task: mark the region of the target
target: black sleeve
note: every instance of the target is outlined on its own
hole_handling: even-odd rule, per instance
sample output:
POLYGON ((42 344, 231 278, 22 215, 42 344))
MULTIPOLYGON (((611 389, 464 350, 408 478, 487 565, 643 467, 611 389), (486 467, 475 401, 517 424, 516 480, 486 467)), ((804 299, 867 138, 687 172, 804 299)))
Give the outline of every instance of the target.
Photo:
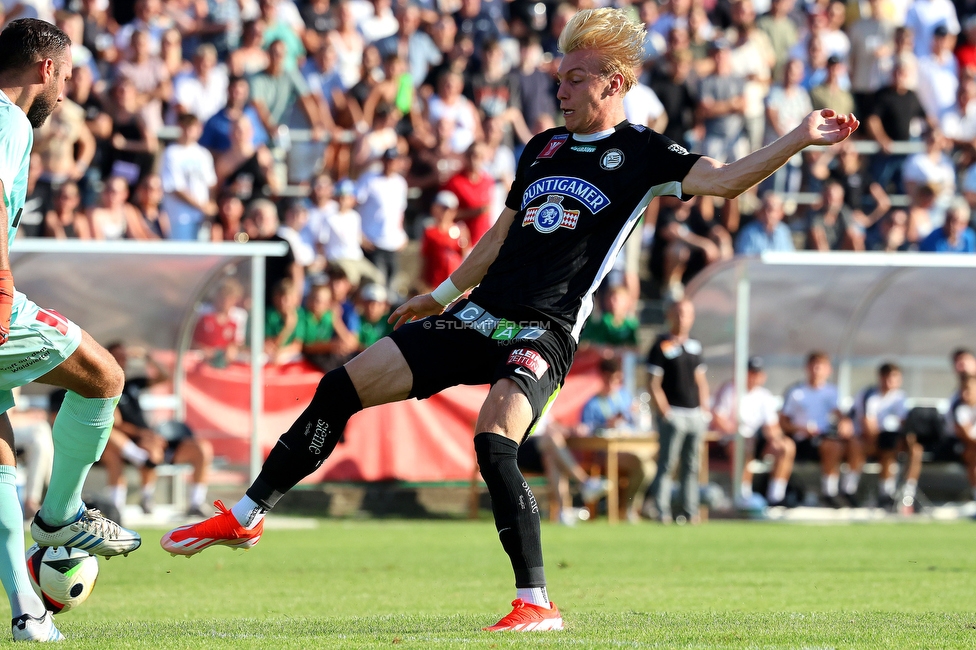
POLYGON ((694 165, 703 155, 690 153, 687 149, 669 138, 653 131, 648 131, 649 137, 644 153, 643 163, 648 172, 650 186, 660 188, 656 195, 668 195, 677 196, 683 200, 688 200, 692 197, 681 191, 680 184, 694 165))
POLYGON ((663 368, 665 360, 661 346, 661 339, 657 339, 653 344, 649 352, 647 360, 648 365, 660 368, 663 368))

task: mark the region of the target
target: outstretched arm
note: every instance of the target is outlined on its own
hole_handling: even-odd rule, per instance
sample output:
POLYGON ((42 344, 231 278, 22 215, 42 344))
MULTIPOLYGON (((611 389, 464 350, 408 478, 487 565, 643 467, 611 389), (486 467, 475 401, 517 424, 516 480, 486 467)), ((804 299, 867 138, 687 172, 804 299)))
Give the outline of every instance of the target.
MULTIPOLYGON (((458 290, 462 293, 480 283, 490 265, 494 262, 512 224, 516 211, 506 207, 494 225, 478 242, 468 256, 452 274, 449 279, 458 290)), ((393 311, 388 320, 396 328, 411 320, 442 313, 446 306, 438 302, 430 292, 416 296, 393 311)))
POLYGON ((707 157, 702 157, 695 163, 682 182, 682 190, 687 194, 720 196, 726 198, 734 198, 771 175, 794 155, 810 145, 830 145, 843 141, 857 129, 860 123, 854 115, 838 114, 830 108, 810 113, 799 126, 772 143, 732 163, 724 164, 707 157))

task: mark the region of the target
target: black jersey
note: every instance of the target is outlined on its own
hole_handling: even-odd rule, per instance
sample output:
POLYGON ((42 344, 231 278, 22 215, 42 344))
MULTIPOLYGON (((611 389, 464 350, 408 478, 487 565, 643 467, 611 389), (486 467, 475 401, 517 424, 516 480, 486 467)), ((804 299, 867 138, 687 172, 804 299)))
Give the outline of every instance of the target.
POLYGON ((539 314, 555 321, 554 325, 567 329, 577 341, 592 308, 592 295, 610 269, 615 258, 649 202, 657 195, 681 195, 681 182, 700 156, 692 154, 671 140, 643 126, 623 122, 615 127, 614 132, 600 139, 578 140, 563 127, 548 130, 532 139, 524 149, 506 205, 518 212, 497 257, 470 298, 479 304, 495 307, 503 314, 539 314))

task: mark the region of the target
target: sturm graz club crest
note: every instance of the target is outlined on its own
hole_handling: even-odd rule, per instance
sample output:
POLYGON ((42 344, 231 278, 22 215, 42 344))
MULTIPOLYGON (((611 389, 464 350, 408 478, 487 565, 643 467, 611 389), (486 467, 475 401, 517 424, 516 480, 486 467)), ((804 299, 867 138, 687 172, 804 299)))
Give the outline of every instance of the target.
POLYGON ((523 219, 523 226, 532 224, 539 233, 550 233, 561 227, 575 229, 579 214, 579 210, 567 210, 563 208, 562 203, 564 197, 559 195, 548 195, 545 203, 537 207, 528 208, 523 219))

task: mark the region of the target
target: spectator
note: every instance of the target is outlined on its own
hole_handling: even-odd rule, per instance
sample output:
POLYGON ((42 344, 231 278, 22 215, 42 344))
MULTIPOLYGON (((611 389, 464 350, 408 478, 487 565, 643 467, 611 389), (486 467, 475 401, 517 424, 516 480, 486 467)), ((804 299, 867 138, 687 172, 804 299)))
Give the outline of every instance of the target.
POLYGON ((744 126, 743 113, 745 109, 745 79, 733 73, 732 60, 727 40, 721 39, 712 44, 712 56, 715 66, 715 73, 702 79, 699 88, 700 100, 697 111, 699 119, 704 122, 705 133, 703 147, 705 154, 721 162, 733 162, 743 155, 746 144, 742 137, 744 126))
POLYGON ((868 455, 877 455, 880 465, 878 506, 885 508, 893 508, 896 491, 896 460, 899 452, 907 452, 909 461, 903 486, 904 497, 911 499, 915 497, 918 479, 921 471, 923 448, 918 442, 914 433, 903 433, 903 423, 908 410, 905 403, 905 395, 902 389, 902 371, 895 363, 885 363, 878 368, 878 384, 864 389, 855 396, 853 418, 856 432, 863 438, 868 455))
POLYGON ((257 73, 267 68, 270 62, 269 55, 263 44, 266 27, 265 21, 259 17, 243 22, 240 46, 231 53, 227 59, 227 64, 230 74, 236 77, 246 77, 257 73))
POLYGON ((207 307, 198 320, 193 333, 192 344, 203 353, 204 359, 212 366, 220 368, 236 361, 241 350, 246 345, 245 336, 248 316, 246 310, 239 305, 244 297, 244 289, 238 281, 232 278, 226 278, 217 286, 212 304, 207 307))
POLYGON ((347 90, 352 88, 361 80, 361 69, 365 45, 364 40, 358 30, 353 13, 353 3, 348 0, 341 0, 335 7, 336 29, 328 34, 328 39, 333 46, 338 57, 339 65, 339 72, 344 86, 347 90))
POLYGON ((301 293, 299 288, 290 277, 285 277, 273 285, 271 292, 271 308, 267 310, 264 328, 265 343, 264 350, 270 364, 279 365, 300 360, 303 344, 305 322, 300 313, 301 293))
POLYGON ((422 20, 422 10, 418 5, 411 3, 397 5, 397 33, 377 41, 376 45, 382 57, 395 52, 404 57, 407 62, 411 81, 415 87, 419 87, 426 78, 431 67, 442 62, 442 55, 429 35, 420 28, 422 20))
POLYGON ((175 80, 177 76, 190 70, 191 66, 183 58, 182 48, 183 44, 181 32, 177 29, 169 28, 163 34, 159 53, 169 75, 169 78, 175 80))
POLYGON ((737 255, 757 255, 767 251, 782 252, 789 252, 795 250, 789 227, 782 223, 784 215, 782 198, 775 194, 767 192, 762 199, 762 204, 754 220, 744 226, 740 231, 736 240, 735 251, 737 255))
POLYGON ((172 98, 173 88, 169 73, 163 61, 158 55, 151 52, 151 38, 148 31, 140 30, 133 33, 131 41, 132 56, 119 64, 116 70, 117 78, 127 80, 132 83, 138 95, 141 118, 150 130, 157 131, 163 124, 163 115, 162 110, 163 102, 169 102, 172 98))
POLYGON ((809 214, 807 232, 807 249, 824 252, 834 250, 864 250, 864 236, 859 224, 855 221, 853 212, 845 202, 844 188, 838 181, 830 180, 825 184, 819 206, 809 214))
POLYGON ((85 216, 79 209, 80 203, 80 194, 77 184, 69 180, 61 186, 55 196, 53 208, 46 212, 44 226, 44 236, 59 239, 91 239, 90 225, 85 216))
POLYGON ((231 133, 234 124, 240 117, 245 117, 250 121, 252 129, 252 143, 254 147, 260 147, 268 143, 268 134, 263 125, 256 109, 250 103, 250 83, 245 77, 234 77, 229 80, 227 100, 226 105, 206 121, 199 144, 216 154, 226 151, 231 147, 231 133))
POLYGON ((880 185, 871 179, 862 163, 862 159, 855 146, 848 141, 838 146, 831 147, 820 153, 810 167, 810 175, 819 181, 825 182, 830 179, 840 184, 843 189, 844 203, 851 209, 854 222, 865 229, 872 227, 891 207, 890 198, 880 185))
POLYGON ((116 240, 124 238, 137 239, 153 239, 153 235, 136 208, 127 202, 129 193, 127 180, 119 176, 112 176, 105 183, 101 196, 100 204, 87 210, 87 218, 93 239, 106 240, 116 240))
POLYGON ((259 0, 260 15, 266 26, 263 35, 262 47, 268 51, 272 58, 271 47, 276 41, 281 41, 285 45, 284 60, 284 68, 294 71, 297 67, 297 60, 304 58, 306 53, 302 39, 305 27, 304 23, 292 3, 284 3, 279 0, 259 0), (286 13, 286 9, 291 9, 291 13, 286 13))
POLYGON ((837 386, 828 381, 832 371, 830 357, 825 352, 815 351, 808 354, 806 366, 807 380, 802 384, 796 384, 787 389, 780 419, 783 430, 795 440, 798 460, 813 460, 819 458, 821 466, 822 489, 821 496, 826 505, 837 508, 847 505, 856 506, 858 502, 856 495, 862 466, 864 462, 862 440, 855 436, 851 419, 840 413, 837 386), (842 458, 847 460, 849 471, 840 482, 840 466, 842 458), (845 501, 841 501, 837 488, 843 493, 845 501))
MULTIPOLYGON (((445 118, 454 125, 450 141, 450 149, 456 153, 466 152, 474 141, 481 139, 480 121, 477 116, 475 106, 461 94, 464 85, 462 74, 446 70, 437 80, 437 93, 428 100, 428 119, 433 125, 445 118)), ((466 0, 469 2, 478 0, 466 0)))
MULTIPOLYGON (((585 403, 581 416, 581 425, 593 435, 611 435, 612 430, 632 431, 636 429, 633 413, 633 398, 624 386, 624 379, 621 360, 614 356, 601 359, 600 368, 601 385, 599 392, 585 403)), ((648 473, 643 460, 633 453, 618 453, 618 463, 622 474, 627 480, 627 486, 621 497, 621 509, 626 511, 625 516, 631 522, 638 522, 642 499, 640 497, 647 488, 648 473)))
POLYGON ((111 120, 110 145, 105 154, 103 166, 103 177, 118 176, 123 178, 131 185, 137 184, 141 178, 152 172, 158 147, 158 141, 155 134, 140 116, 137 91, 130 81, 122 79, 115 83, 112 93, 112 101, 106 103, 111 120))
POLYGON ((401 117, 400 112, 390 104, 384 102, 377 105, 372 124, 372 129, 361 137, 357 142, 354 149, 352 164, 354 170, 358 173, 378 170, 381 166, 381 159, 384 153, 399 146, 400 138, 396 129, 401 117))
POLYGON ((359 28, 367 44, 371 44, 386 38, 394 36, 399 28, 397 19, 393 12, 391 0, 369 0, 373 7, 373 13, 359 24, 359 28))
POLYGON ((519 64, 517 75, 519 89, 520 111, 527 126, 534 134, 551 127, 550 122, 556 111, 555 93, 552 88, 552 77, 541 68, 543 60, 543 52, 538 36, 534 34, 530 34, 521 41, 519 64))
POLYGON ((360 329, 360 317, 354 299, 354 295, 356 287, 340 266, 334 266, 328 271, 329 285, 332 291, 333 301, 339 308, 343 322, 350 332, 358 333, 360 329))
POLYGON ((589 476, 579 464, 567 446, 566 439, 576 433, 573 429, 556 422, 546 412, 540 419, 533 433, 518 448, 518 467, 523 472, 544 473, 550 490, 554 493, 555 498, 553 502, 557 510, 556 518, 562 525, 573 526, 579 519, 579 515, 572 505, 569 488, 569 479, 574 479, 579 486, 579 494, 584 504, 594 504, 607 493, 610 484, 604 479, 589 476))
POLYGON ((443 118, 433 124, 435 146, 413 151, 412 165, 408 177, 410 187, 422 190, 420 205, 432 205, 435 194, 464 167, 466 153, 455 153, 451 147, 451 141, 453 136, 454 122, 447 118, 443 118))
POLYGON ((489 118, 484 119, 483 130, 485 134, 486 154, 487 162, 484 169, 493 179, 494 183, 492 204, 489 210, 489 215, 499 215, 505 209, 505 201, 516 174, 516 158, 513 150, 506 142, 505 125, 501 118, 489 118))
POLYGON ((360 351, 364 350, 392 331, 392 326, 388 322, 390 311, 390 305, 387 293, 383 285, 372 283, 362 286, 359 292, 360 314, 358 336, 360 351))
POLYGON ((459 9, 453 16, 457 26, 457 32, 459 36, 472 36, 476 54, 480 53, 484 43, 492 40, 497 41, 501 35, 499 27, 502 17, 497 10, 493 12, 482 0, 461 0, 459 9))
POLYGON ((959 375, 961 387, 958 396, 954 398, 950 406, 950 419, 954 433, 962 445, 962 452, 961 456, 966 470, 967 478, 971 488, 972 500, 976 501, 976 375, 972 374, 959 375))
POLYGON ((910 155, 905 161, 902 170, 902 178, 907 194, 914 194, 922 184, 930 187, 936 192, 936 203, 941 213, 951 202, 956 190, 956 170, 948 153, 950 144, 943 134, 936 129, 932 129, 925 134, 925 151, 910 155))
POLYGON ((470 145, 465 155, 464 168, 446 183, 443 189, 452 192, 458 200, 457 220, 466 225, 470 233, 470 242, 473 247, 490 228, 496 216, 489 212, 493 199, 495 180, 485 171, 489 162, 487 145, 481 140, 470 145))
POLYGON ((635 71, 639 82, 630 89, 624 97, 624 110, 626 118, 630 123, 645 126, 659 132, 663 132, 666 128, 668 119, 663 105, 652 89, 639 81, 641 71, 638 67, 635 71))
POLYGON ((431 209, 433 224, 424 230, 421 246, 422 268, 421 278, 426 287, 435 288, 445 281, 460 264, 471 247, 470 236, 467 226, 463 223, 456 223, 455 218, 457 214, 458 202, 457 196, 448 190, 443 190, 437 194, 431 209))
POLYGON ((206 43, 197 47, 192 63, 192 69, 177 75, 173 82, 174 109, 169 121, 175 122, 178 115, 193 114, 202 122, 206 122, 224 106, 227 100, 229 80, 226 69, 222 64, 218 64, 216 48, 212 45, 206 43))
POLYGON ((847 114, 853 113, 855 106, 853 97, 842 81, 846 78, 843 61, 835 55, 831 55, 827 60, 826 77, 821 84, 811 89, 810 94, 810 99, 814 109, 821 109, 829 107, 840 112, 842 111, 847 114))
POLYGON ((56 107, 48 121, 35 131, 32 153, 38 156, 41 167, 40 174, 35 187, 35 196, 42 197, 41 210, 46 211, 52 207, 55 191, 62 184, 68 181, 80 181, 88 170, 96 151, 96 142, 85 122, 85 110, 70 100, 64 100, 56 107))
POLYGON ((349 101, 339 73, 337 57, 334 46, 327 39, 306 61, 300 70, 308 88, 312 99, 318 107, 320 115, 330 115, 336 124, 353 129, 359 133, 368 131, 368 124, 362 117, 360 105, 355 101, 349 101))
MULTIPOLYGON (((139 401, 140 396, 144 390, 168 382, 171 376, 143 348, 136 348, 117 342, 105 346, 123 369, 127 369, 129 357, 134 357, 143 361, 149 374, 141 377, 133 377, 127 372, 126 379, 116 412, 115 428, 133 441, 138 441, 143 448, 152 447, 162 451, 160 462, 191 465, 193 469, 187 515, 197 517, 204 515, 203 508, 206 498, 208 476, 213 458, 213 451, 209 441, 195 438, 185 425, 175 428, 181 435, 165 438, 150 427, 139 401)), ((148 475, 140 499, 140 504, 145 514, 150 514, 153 508, 155 477, 152 467, 147 464, 148 475)))
POLYGON ((769 13, 764 15, 757 19, 757 27, 766 34, 774 54, 775 64, 773 71, 773 79, 783 79, 783 73, 789 57, 789 53, 799 40, 798 28, 791 15, 795 4, 793 0, 771 0, 769 13))
POLYGON ((960 80, 954 105, 944 113, 939 123, 940 130, 952 143, 953 149, 959 149, 971 161, 976 155, 972 144, 976 141, 976 79, 966 75, 960 80))
POLYGON ((301 349, 303 357, 323 372, 328 372, 340 366, 350 359, 359 350, 359 341, 357 335, 348 331, 343 324, 341 317, 341 308, 334 303, 331 289, 329 285, 322 284, 313 286, 309 292, 305 309, 299 311, 299 319, 303 321, 299 328, 302 345, 301 349))
POLYGON ((218 59, 223 61, 239 46, 242 28, 241 2, 233 0, 207 0, 206 5, 197 7, 200 14, 196 17, 198 21, 197 30, 203 42, 212 44, 217 51, 218 59))
POLYGON ((776 62, 776 57, 768 38, 765 33, 756 26, 756 12, 752 0, 736 0, 732 5, 732 25, 726 35, 731 44, 730 53, 732 73, 745 80, 743 114, 745 131, 750 151, 759 149, 763 143, 765 118, 764 103, 770 89, 773 68, 776 62))
POLYGON ((501 118, 512 125, 519 139, 526 143, 532 136, 519 109, 520 103, 520 86, 517 76, 509 73, 506 65, 503 47, 499 41, 488 40, 484 44, 481 56, 481 70, 473 75, 470 80, 470 96, 477 111, 486 117, 501 118))
MULTIPOLYGON (((288 242, 277 234, 280 223, 277 209, 274 203, 266 199, 255 199, 247 207, 243 223, 247 239, 244 241, 255 241, 288 242)), ((266 301, 268 306, 273 305, 274 289, 285 279, 289 279, 291 283, 288 290, 297 293, 296 308, 300 305, 304 280, 303 267, 296 262, 294 253, 289 245, 286 255, 279 257, 270 257, 266 259, 266 301)))
POLYGON ((867 117, 868 131, 881 147, 872 164, 872 175, 882 188, 889 192, 889 184, 893 184, 897 192, 902 192, 901 168, 905 159, 904 154, 893 154, 892 143, 911 140, 913 131, 920 132, 918 122, 926 121, 926 114, 915 92, 908 88, 909 70, 903 63, 896 63, 892 74, 893 78, 893 85, 880 89, 874 98, 872 114, 867 117))
POLYGON ((309 0, 298 9, 306 27, 303 40, 305 46, 308 51, 317 51, 326 40, 329 32, 334 30, 336 26, 336 20, 332 10, 330 0, 309 0))
POLYGON ((144 31, 149 37, 150 50, 154 55, 160 51, 161 41, 164 32, 172 25, 172 21, 163 14, 162 0, 137 0, 134 4, 134 20, 124 24, 115 32, 115 47, 125 58, 131 58, 133 35, 139 31, 144 31))
POLYGON ((970 219, 970 207, 961 197, 955 200, 946 213, 944 225, 940 228, 935 229, 924 238, 919 246, 919 250, 925 252, 950 253, 976 253, 976 233, 969 227, 970 219))
POLYGON ((687 136, 694 124, 697 101, 697 83, 692 82, 692 53, 686 48, 681 50, 669 50, 666 59, 656 70, 651 82, 651 88, 664 106, 667 124, 663 134, 686 148, 690 146, 687 136))
POLYGON ((222 192, 217 199, 217 214, 211 226, 211 233, 210 240, 215 242, 226 241, 246 241, 247 235, 243 232, 242 221, 244 214, 244 206, 238 197, 228 192, 222 192))
POLYGON ((287 203, 283 220, 277 231, 277 235, 287 241, 295 259, 296 264, 306 269, 314 263, 315 259, 314 247, 310 245, 302 238, 301 234, 308 222, 308 210, 304 200, 294 199, 287 203))
POLYGON ((932 44, 932 51, 919 59, 919 77, 917 93, 931 124, 938 124, 954 104, 959 83, 958 64, 952 52, 952 42, 944 25, 940 25, 935 29, 932 44))
POLYGON ((673 304, 669 311, 670 330, 655 341, 648 356, 649 372, 649 390, 657 417, 660 447, 657 472, 648 492, 656 509, 656 518, 662 523, 671 523, 671 472, 680 464, 679 479, 683 513, 690 523, 699 522, 699 460, 708 410, 708 386, 705 374, 706 368, 702 361, 702 347, 699 341, 689 338, 695 316, 693 303, 683 299, 673 304))
POLYGON ((161 204, 165 194, 163 188, 162 179, 157 174, 152 174, 145 177, 139 184, 136 189, 133 205, 140 214, 142 219, 154 237, 167 239, 171 237, 170 223, 167 213, 162 209, 161 204))
POLYGON ((183 114, 179 119, 180 134, 176 142, 168 146, 164 151, 160 169, 164 193, 162 206, 170 220, 171 238, 175 240, 189 241, 198 239, 205 219, 217 211, 212 197, 217 183, 212 155, 197 142, 203 130, 199 118, 193 114, 183 114))
MULTIPOLYGON (((800 124, 805 117, 813 110, 809 94, 801 84, 803 76, 803 63, 797 59, 790 59, 785 67, 783 84, 772 87, 766 100, 766 133, 765 140, 767 144, 784 135, 800 124)), ((790 159, 787 164, 775 172, 770 181, 777 192, 799 192, 802 176, 803 154, 797 154, 790 159)))
POLYGON ((927 183, 918 187, 910 196, 910 203, 908 207, 908 216, 906 236, 906 250, 917 250, 922 240, 933 230, 933 215, 935 211, 937 188, 927 183))
POLYGON ((753 492, 753 473, 751 469, 751 460, 772 456, 774 460, 766 492, 766 502, 771 506, 785 505, 787 486, 792 473, 796 447, 794 441, 784 435, 779 423, 776 400, 765 386, 766 374, 762 357, 753 356, 748 359, 745 391, 737 408, 735 384, 731 380, 725 383, 716 391, 712 413, 712 427, 721 435, 732 439, 739 434, 745 446, 741 485, 736 500, 737 505, 749 505, 753 492))
POLYGON ((245 205, 255 198, 271 198, 278 195, 281 189, 278 175, 274 168, 274 159, 270 150, 264 145, 253 145, 253 127, 249 117, 241 115, 232 124, 230 135, 230 148, 217 154, 212 164, 216 179, 215 188, 220 192, 228 192, 238 197, 245 205))
POLYGON ((268 48, 270 59, 268 67, 262 72, 255 75, 251 81, 251 103, 255 108, 268 134, 278 133, 280 125, 284 124, 296 103, 301 109, 311 126, 313 140, 322 140, 324 129, 332 127, 332 117, 319 111, 319 105, 312 99, 307 85, 301 75, 295 69, 286 67, 286 46, 283 41, 278 40, 271 42, 268 48))
POLYGON ((636 349, 638 342, 638 337, 639 322, 635 316, 633 302, 629 290, 624 285, 618 285, 608 291, 606 297, 607 308, 599 315, 592 316, 582 332, 581 343, 610 346, 621 348, 636 349))
POLYGON ((905 18, 905 25, 914 35, 914 53, 920 59, 932 51, 931 44, 940 28, 944 29, 946 33, 955 36, 961 32, 955 7, 949 0, 915 0, 908 9, 905 18))
POLYGON ((879 56, 872 74, 873 83, 882 88, 894 85, 894 69, 897 64, 902 64, 907 71, 906 86, 912 90, 916 90, 918 82, 918 58, 913 52, 914 42, 911 30, 903 26, 895 27, 893 50, 879 56))
POLYGON ((664 297, 671 300, 680 299, 684 294, 684 284, 709 264, 722 259, 730 259, 734 253, 731 238, 724 227, 705 217, 701 208, 712 205, 699 198, 685 203, 675 197, 661 198, 655 237, 651 251, 651 268, 664 297))
POLYGON ((363 245, 366 257, 376 266, 383 275, 386 286, 391 288, 399 267, 399 251, 407 244, 407 237, 402 225, 407 203, 407 183, 400 173, 402 159, 397 149, 393 148, 384 153, 382 171, 365 173, 358 181, 358 192, 364 238, 363 245))
POLYGON ((891 53, 894 48, 894 35, 895 25, 883 15, 883 0, 869 0, 870 14, 855 21, 849 28, 851 47, 850 57, 851 89, 858 115, 870 115, 874 96, 881 87, 883 80, 875 72, 882 57, 891 53))
POLYGON ((879 220, 876 235, 868 241, 867 248, 871 250, 890 252, 909 250, 911 244, 908 240, 908 214, 903 210, 893 210, 879 220))

